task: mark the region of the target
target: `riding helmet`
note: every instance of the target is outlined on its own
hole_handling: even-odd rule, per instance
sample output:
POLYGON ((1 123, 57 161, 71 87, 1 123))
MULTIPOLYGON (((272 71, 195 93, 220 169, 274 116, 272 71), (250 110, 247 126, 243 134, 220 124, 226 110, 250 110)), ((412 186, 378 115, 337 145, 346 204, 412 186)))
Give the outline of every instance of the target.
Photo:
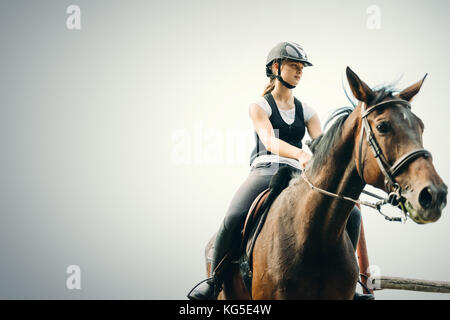
POLYGON ((281 63, 279 63, 278 75, 276 76, 272 73, 272 65, 275 61, 279 62, 283 59, 288 59, 301 62, 305 66, 312 66, 312 64, 308 59, 306 53, 302 47, 298 44, 293 42, 281 42, 271 49, 268 55, 266 63, 266 75, 271 78, 276 77, 281 83, 287 87, 291 89, 295 87, 284 81, 281 77, 280 68, 281 70, 281 63))

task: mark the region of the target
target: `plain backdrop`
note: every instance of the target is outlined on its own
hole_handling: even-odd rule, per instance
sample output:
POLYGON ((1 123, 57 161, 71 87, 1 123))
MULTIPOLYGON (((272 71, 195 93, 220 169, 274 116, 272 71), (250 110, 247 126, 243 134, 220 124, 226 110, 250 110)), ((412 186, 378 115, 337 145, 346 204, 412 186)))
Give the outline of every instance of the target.
MULTIPOLYGON (((294 95, 314 107, 323 124, 333 109, 350 104, 344 95, 345 69, 349 65, 370 87, 398 80, 400 90, 429 74, 413 105, 413 110, 425 123, 424 146, 432 152, 435 166, 444 181, 450 182, 448 130, 449 54, 449 1, 318 1, 288 0, 275 1, 143 1, 67 0, 55 1, 1 1, 0 5, 0 148, 0 299, 183 299, 192 286, 205 277, 204 247, 221 222, 232 197, 249 172, 249 157, 253 142, 248 106, 260 96, 267 81, 264 65, 268 51, 280 41, 293 41, 302 44, 314 66, 306 69, 294 95), (67 268, 72 265, 80 266, 81 290, 69 290, 66 285, 67 268), (70 4, 80 7, 81 30, 70 30, 66 24, 70 4)), ((381 274, 432 280, 450 280, 449 220, 447 207, 438 223, 426 225, 387 222, 373 210, 364 208, 363 213, 370 262, 381 274)), ((376 293, 377 299, 448 299, 450 295, 387 290, 376 293)))

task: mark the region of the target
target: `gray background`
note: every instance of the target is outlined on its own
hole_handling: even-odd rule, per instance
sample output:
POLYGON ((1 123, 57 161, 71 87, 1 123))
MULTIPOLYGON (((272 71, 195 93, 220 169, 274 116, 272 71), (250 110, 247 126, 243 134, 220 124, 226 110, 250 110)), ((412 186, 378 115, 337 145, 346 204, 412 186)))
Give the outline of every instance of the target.
MULTIPOLYGON (((371 86, 401 78, 398 87, 403 88, 430 74, 413 104, 414 111, 425 123, 424 145, 433 153, 435 166, 445 182, 450 182, 447 95, 450 89, 448 79, 450 47, 447 40, 450 27, 448 1, 189 1, 2 1, 0 5, 0 148, 0 299, 184 299, 188 290, 205 276, 203 249, 210 236, 217 230, 233 194, 248 174, 248 158, 252 143, 248 105, 260 96, 266 81, 264 67, 267 51, 279 41, 296 41, 304 46, 315 67, 307 68, 294 94, 315 108, 323 122, 333 109, 348 104, 341 85, 347 64, 371 86), (81 30, 68 30, 66 9, 71 3, 81 7, 81 30), (81 267, 81 290, 68 290, 66 269, 70 264, 81 267), (372 4, 381 9, 380 29, 370 29, 366 24, 371 15, 366 10, 372 4), (228 132, 248 133, 249 139, 226 140, 228 132), (218 146, 223 140, 231 146, 227 155, 218 146)), ((406 225, 386 222, 371 209, 363 209, 363 215, 371 264, 378 266, 382 274, 434 280, 449 280, 449 222, 447 207, 438 223, 420 226, 409 221, 406 225)), ((450 295, 394 291, 377 292, 378 299, 448 299, 450 295)))

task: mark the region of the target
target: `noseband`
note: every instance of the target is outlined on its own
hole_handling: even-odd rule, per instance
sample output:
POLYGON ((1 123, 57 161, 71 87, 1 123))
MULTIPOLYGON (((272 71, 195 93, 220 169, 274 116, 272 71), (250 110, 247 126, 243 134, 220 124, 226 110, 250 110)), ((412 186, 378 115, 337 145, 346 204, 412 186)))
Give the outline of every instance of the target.
POLYGON ((378 210, 380 214, 384 216, 386 220, 393 221, 405 221, 408 214, 404 204, 406 200, 402 195, 402 188, 396 181, 395 177, 408 165, 417 158, 422 156, 426 158, 431 157, 431 153, 424 149, 416 149, 403 155, 391 166, 384 155, 378 143, 367 119, 367 116, 374 111, 383 107, 395 105, 401 105, 411 110, 411 106, 408 101, 401 99, 394 99, 381 102, 366 109, 363 102, 361 109, 362 128, 360 133, 357 171, 364 184, 368 184, 364 181, 363 170, 362 152, 363 136, 366 132, 366 139, 369 145, 372 150, 379 167, 385 178, 384 182, 385 186, 385 190, 389 193, 387 198, 382 198, 370 192, 365 193, 381 200, 373 203, 357 200, 337 194, 332 193, 314 186, 308 179, 304 170, 301 175, 312 189, 329 196, 353 202, 362 205, 368 206, 378 210), (388 203, 400 207, 405 216, 405 219, 394 217, 389 217, 381 212, 381 206, 388 203))

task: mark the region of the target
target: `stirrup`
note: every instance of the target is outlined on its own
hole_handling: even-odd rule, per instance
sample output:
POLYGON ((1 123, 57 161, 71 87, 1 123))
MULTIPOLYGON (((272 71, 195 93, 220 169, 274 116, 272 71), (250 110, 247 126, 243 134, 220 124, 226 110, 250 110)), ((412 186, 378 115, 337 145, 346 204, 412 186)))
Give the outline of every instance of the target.
POLYGON ((228 250, 217 265, 212 273, 212 276, 206 279, 201 281, 190 290, 187 296, 190 300, 198 300, 196 297, 192 296, 192 292, 193 292, 202 284, 206 282, 211 286, 213 291, 212 296, 213 299, 217 299, 218 295, 222 291, 223 277, 223 270, 226 266, 229 259, 231 255, 228 250))
POLYGON ((192 292, 197 289, 200 285, 206 282, 210 287, 211 285, 213 292, 213 296, 211 297, 217 299, 217 297, 222 290, 222 286, 220 282, 220 285, 219 282, 215 277, 214 275, 211 277, 201 281, 192 288, 187 295, 187 298, 191 300, 200 300, 192 295, 192 292))

